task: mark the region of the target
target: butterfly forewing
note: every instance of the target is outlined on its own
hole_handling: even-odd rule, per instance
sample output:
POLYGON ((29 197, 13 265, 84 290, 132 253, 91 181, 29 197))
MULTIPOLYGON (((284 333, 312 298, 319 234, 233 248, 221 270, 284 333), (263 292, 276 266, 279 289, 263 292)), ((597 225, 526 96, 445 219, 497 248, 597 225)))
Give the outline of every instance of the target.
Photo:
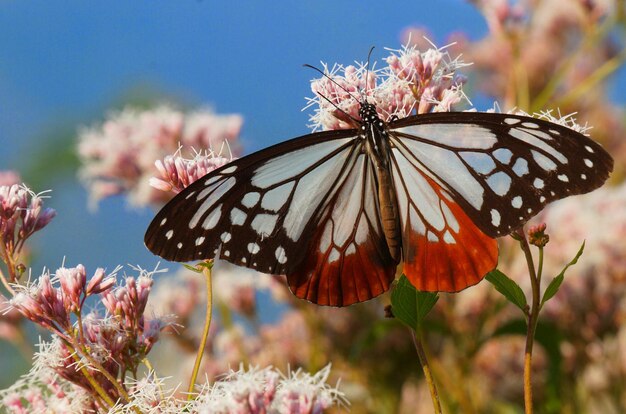
POLYGON ((302 244, 308 242, 304 229, 325 199, 345 167, 345 160, 354 150, 354 131, 334 131, 314 134, 292 140, 236 160, 210 173, 193 183, 170 201, 154 218, 145 235, 145 243, 152 252, 168 260, 185 261, 213 258, 217 255, 233 263, 269 273, 284 273, 302 254, 302 244))
POLYGON ((612 169, 613 161, 602 147, 587 137, 569 128, 535 118, 504 114, 463 112, 426 114, 400 120, 390 126, 392 142, 414 168, 444 189, 482 231, 492 238, 505 235, 518 228, 550 202, 567 196, 591 191, 604 183, 612 169))

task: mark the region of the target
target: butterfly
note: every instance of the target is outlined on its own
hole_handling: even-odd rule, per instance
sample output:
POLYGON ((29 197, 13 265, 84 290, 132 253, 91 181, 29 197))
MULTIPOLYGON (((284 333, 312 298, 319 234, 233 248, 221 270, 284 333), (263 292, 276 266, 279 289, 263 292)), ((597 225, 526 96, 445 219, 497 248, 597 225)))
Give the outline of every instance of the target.
POLYGON ((390 289, 400 262, 409 281, 419 290, 457 292, 477 283, 497 265, 498 249, 495 238, 512 233, 554 200, 595 190, 605 182, 613 168, 613 160, 597 142, 567 127, 532 117, 497 113, 459 112, 426 113, 386 122, 380 119, 373 104, 361 101, 357 128, 313 133, 289 140, 236 160, 202 177, 173 198, 156 216, 145 234, 145 243, 152 252, 171 262, 218 258, 265 273, 286 275, 289 287, 296 296, 320 305, 343 306, 372 299, 390 289))

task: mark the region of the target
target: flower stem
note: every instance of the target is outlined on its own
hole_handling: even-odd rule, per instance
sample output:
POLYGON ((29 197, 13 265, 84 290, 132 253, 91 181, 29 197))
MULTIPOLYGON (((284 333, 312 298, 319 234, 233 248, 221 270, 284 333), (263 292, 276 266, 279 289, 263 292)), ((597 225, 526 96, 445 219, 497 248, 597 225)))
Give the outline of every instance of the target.
POLYGON ((212 265, 203 266, 203 274, 205 275, 207 292, 207 298, 205 322, 202 338, 198 350, 194 366, 189 383, 187 400, 190 401, 193 397, 194 388, 204 352, 209 332, 212 316, 212 286, 211 271, 212 265))
POLYGON ((441 406, 436 386, 422 343, 421 334, 411 329, 411 332, 415 348, 427 382, 434 408, 436 414, 441 414, 442 412, 441 406))
MULTIPOLYGON (((519 230, 516 234, 526 258, 531 284, 532 302, 528 313, 527 328, 524 363, 524 392, 525 414, 533 414, 532 383, 531 379, 532 357, 534 339, 540 305, 540 280, 541 274, 536 272, 532 255, 529 244, 523 230, 519 230)), ((543 249, 540 249, 540 267, 542 267, 543 261, 543 249)))
POLYGON ((87 368, 81 362, 77 352, 74 348, 70 343, 66 342, 65 345, 67 346, 71 353, 72 358, 74 359, 81 372, 85 378, 96 392, 101 399, 108 405, 108 408, 112 407, 116 404, 111 398, 95 379, 89 372, 87 368))

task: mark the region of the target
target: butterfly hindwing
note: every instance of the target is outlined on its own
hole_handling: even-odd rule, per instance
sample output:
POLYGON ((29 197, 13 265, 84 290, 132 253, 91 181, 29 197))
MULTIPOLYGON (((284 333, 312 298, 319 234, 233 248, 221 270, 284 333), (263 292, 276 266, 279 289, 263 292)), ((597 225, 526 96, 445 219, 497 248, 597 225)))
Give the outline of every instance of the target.
POLYGON ((376 193, 375 178, 372 164, 364 153, 359 153, 351 164, 339 188, 323 207, 319 216, 312 223, 317 227, 312 229, 313 241, 306 250, 305 259, 295 271, 287 276, 291 290, 299 297, 321 305, 344 306, 370 299, 387 291, 394 278, 396 265, 389 253, 380 221, 377 201, 374 197, 376 193))
POLYGON ((396 148, 393 152, 393 163, 392 168, 395 188, 398 196, 398 206, 402 235, 403 257, 403 272, 418 290, 455 292, 477 283, 496 266, 498 253, 496 240, 484 234, 472 221, 463 210, 440 185, 423 173, 396 148))

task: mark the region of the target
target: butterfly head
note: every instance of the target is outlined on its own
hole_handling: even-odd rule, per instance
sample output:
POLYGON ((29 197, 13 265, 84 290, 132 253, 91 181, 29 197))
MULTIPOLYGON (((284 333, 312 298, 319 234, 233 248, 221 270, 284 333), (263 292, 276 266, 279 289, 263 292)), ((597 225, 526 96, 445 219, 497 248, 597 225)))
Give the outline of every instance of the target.
POLYGON ((376 108, 374 105, 365 101, 362 102, 360 107, 359 114, 362 123, 373 123, 380 120, 380 119, 377 113, 376 108))

